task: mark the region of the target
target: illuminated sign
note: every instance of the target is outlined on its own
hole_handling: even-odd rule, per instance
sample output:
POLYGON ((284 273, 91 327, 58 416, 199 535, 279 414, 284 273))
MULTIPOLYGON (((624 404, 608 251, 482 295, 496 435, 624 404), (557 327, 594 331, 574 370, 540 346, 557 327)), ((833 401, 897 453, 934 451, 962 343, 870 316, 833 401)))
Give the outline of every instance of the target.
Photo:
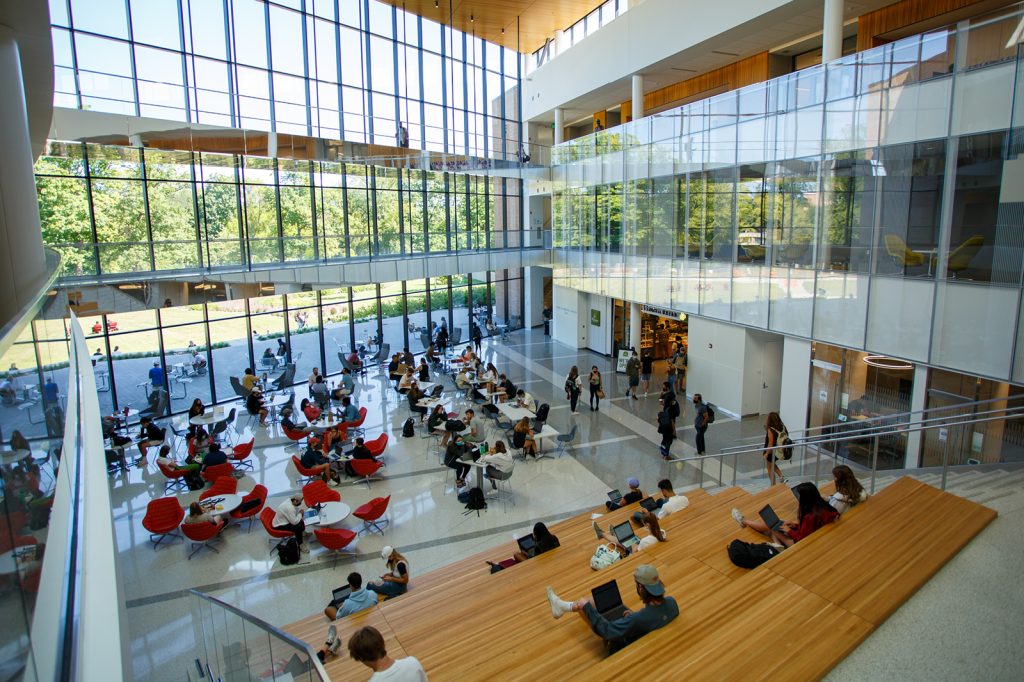
POLYGON ((642 312, 662 317, 675 319, 679 321, 683 321, 687 319, 687 314, 683 312, 673 310, 649 305, 642 305, 642 312))

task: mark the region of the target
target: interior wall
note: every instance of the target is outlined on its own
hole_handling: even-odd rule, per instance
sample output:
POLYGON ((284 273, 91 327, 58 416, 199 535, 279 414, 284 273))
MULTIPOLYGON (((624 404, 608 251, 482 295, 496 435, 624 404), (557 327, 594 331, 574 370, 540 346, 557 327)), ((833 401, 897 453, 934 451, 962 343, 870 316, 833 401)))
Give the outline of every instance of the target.
POLYGON ((743 375, 744 379, 742 415, 765 414, 779 410, 783 354, 783 336, 775 334, 768 334, 752 330, 747 330, 743 375))
POLYGON ((613 303, 610 297, 593 294, 588 294, 585 308, 580 310, 580 324, 586 324, 587 332, 586 347, 596 352, 606 355, 611 355, 612 349, 613 303), (593 311, 599 313, 599 325, 593 325, 593 311))
POLYGON ((554 340, 574 348, 581 348, 586 347, 587 326, 579 324, 579 312, 581 308, 586 308, 587 300, 587 295, 569 288, 553 285, 553 305, 552 336, 554 340))
POLYGON ((535 267, 524 268, 524 279, 523 286, 525 298, 524 327, 531 328, 543 324, 544 295, 545 277, 550 282, 551 274, 550 268, 535 267))
POLYGON ((688 330, 689 350, 686 392, 688 396, 700 392, 705 402, 710 402, 719 410, 734 416, 742 415, 744 376, 744 363, 740 360, 745 358, 746 330, 741 327, 708 319, 690 316, 688 330))
POLYGON ((787 336, 782 340, 782 357, 779 414, 791 433, 806 429, 809 404, 811 361, 811 341, 787 336))

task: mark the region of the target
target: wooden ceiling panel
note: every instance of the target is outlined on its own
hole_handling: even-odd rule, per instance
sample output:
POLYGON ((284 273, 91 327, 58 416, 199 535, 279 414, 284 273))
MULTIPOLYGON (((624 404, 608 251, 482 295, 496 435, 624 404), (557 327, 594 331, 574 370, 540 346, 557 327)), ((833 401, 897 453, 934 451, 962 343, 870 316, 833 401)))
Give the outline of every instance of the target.
POLYGON ((553 38, 556 30, 566 29, 602 4, 604 0, 439 0, 437 8, 433 0, 385 0, 390 4, 428 19, 442 23, 513 50, 528 54, 543 46, 546 40, 553 38))

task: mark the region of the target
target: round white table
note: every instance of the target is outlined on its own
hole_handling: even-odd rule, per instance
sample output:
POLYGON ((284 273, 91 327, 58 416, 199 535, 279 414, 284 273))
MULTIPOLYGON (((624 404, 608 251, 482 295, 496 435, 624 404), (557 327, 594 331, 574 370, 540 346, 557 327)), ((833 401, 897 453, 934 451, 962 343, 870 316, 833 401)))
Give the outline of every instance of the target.
POLYGON ((200 415, 189 418, 189 424, 196 426, 207 426, 224 420, 228 416, 222 411, 212 410, 200 415))
POLYGON ((21 449, 19 450, 6 450, 0 451, 0 464, 7 466, 15 465, 31 458, 32 454, 30 450, 21 449))
POLYGON ((242 504, 243 494, 234 493, 236 494, 219 494, 205 500, 200 501, 200 505, 211 514, 215 515, 226 516, 242 504), (213 507, 209 503, 213 500, 219 500, 213 507))
POLYGON ((319 517, 318 525, 321 527, 334 527, 346 519, 349 515, 351 511, 349 505, 343 502, 323 502, 319 517))

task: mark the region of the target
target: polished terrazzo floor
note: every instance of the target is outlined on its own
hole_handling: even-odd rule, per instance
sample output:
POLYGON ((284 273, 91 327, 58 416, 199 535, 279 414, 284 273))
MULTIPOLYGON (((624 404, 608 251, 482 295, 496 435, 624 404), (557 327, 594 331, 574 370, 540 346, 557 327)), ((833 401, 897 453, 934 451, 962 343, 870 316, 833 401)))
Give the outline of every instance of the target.
MULTIPOLYGON (((653 491, 659 478, 670 477, 678 488, 696 483, 700 471, 691 464, 665 463, 658 454, 654 419, 658 406, 656 393, 636 401, 625 398, 625 375, 614 375, 612 359, 562 346, 535 330, 514 333, 507 343, 487 340, 483 356, 541 401, 552 405, 548 423, 563 434, 578 424, 577 447, 563 457, 518 464, 512 480, 516 505, 493 503, 482 515, 464 515, 428 438, 400 438, 400 426, 408 414, 404 404, 397 402, 384 379, 373 372, 358 385, 359 404, 367 408, 366 436, 373 437, 382 431, 390 434, 383 479, 370 485, 349 483, 340 488, 342 500, 354 508, 376 496, 392 495, 385 536, 363 535, 354 545, 354 556, 337 562, 320 558, 324 550, 314 543, 308 563, 285 567, 269 554, 267 536, 257 521, 248 533, 244 527, 227 528, 217 553, 202 550, 189 561, 183 542, 153 549, 141 520, 149 501, 163 495, 163 477, 154 465, 110 478, 121 578, 127 605, 134 679, 181 679, 196 650, 190 590, 195 589, 223 599, 275 625, 284 625, 323 609, 331 589, 343 584, 348 571, 355 570, 372 579, 384 571, 378 552, 385 543, 398 548, 409 558, 413 575, 426 572, 474 552, 503 543, 538 520, 553 521, 598 505, 611 487, 624 487, 626 477, 637 476, 646 489, 653 491), (597 413, 581 404, 580 415, 572 416, 562 390, 565 375, 573 363, 585 368, 596 363, 604 375, 608 396, 597 413)), ((289 456, 297 451, 276 428, 247 428, 244 417, 237 422, 243 440, 255 435, 254 470, 239 482, 240 491, 260 482, 270 490, 269 504, 275 506, 298 488, 289 456)), ((759 420, 730 421, 722 414, 708 434, 710 452, 757 433, 759 420)), ((684 411, 674 455, 692 457, 692 409, 684 411)), ((198 491, 179 496, 183 507, 198 497, 198 491)), ((362 523, 351 517, 343 525, 358 530, 362 523)))

